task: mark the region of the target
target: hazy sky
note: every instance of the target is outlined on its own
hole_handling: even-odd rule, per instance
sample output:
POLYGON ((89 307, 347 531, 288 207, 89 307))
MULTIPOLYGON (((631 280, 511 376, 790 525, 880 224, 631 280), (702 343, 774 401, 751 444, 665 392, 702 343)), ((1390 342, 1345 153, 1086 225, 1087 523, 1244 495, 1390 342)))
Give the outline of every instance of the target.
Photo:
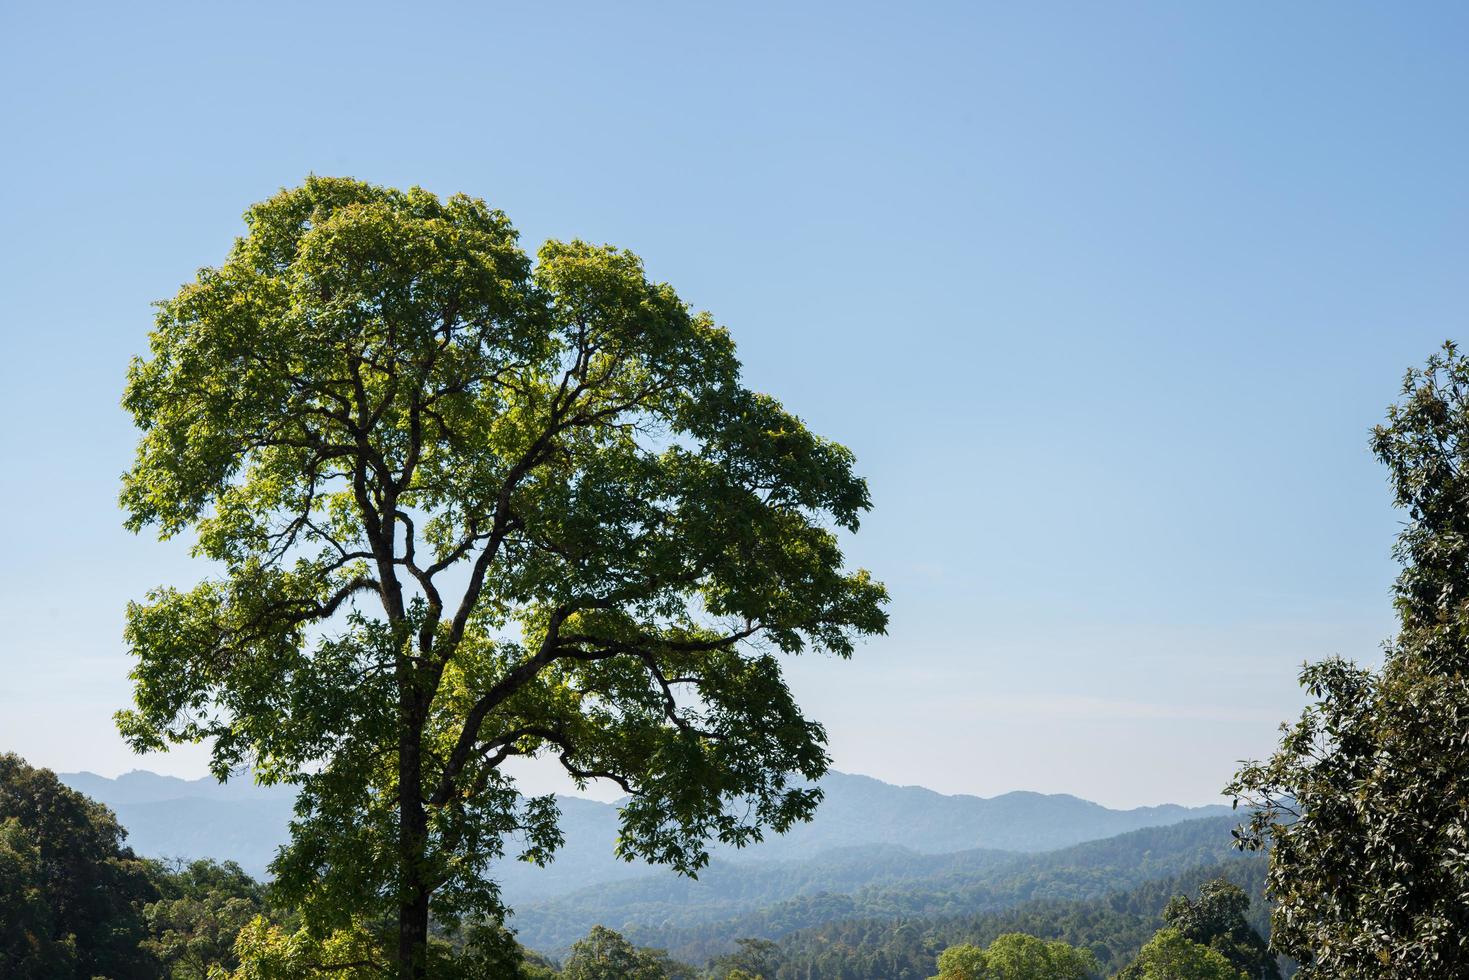
POLYGON ((1369 660, 1391 631, 1389 550, 1398 519, 1365 441, 1408 367, 1469 325, 1468 7, 1446 4, 824 4, 181 4, 0 4, 0 330, 0 499, 5 507, 0 593, 0 745, 55 769, 204 771, 198 750, 138 760, 117 738, 109 716, 130 696, 120 632, 124 602, 156 584, 195 578, 181 548, 125 533, 114 500, 135 436, 117 404, 128 357, 145 349, 153 302, 226 252, 246 206, 313 171, 482 196, 511 215, 531 248, 550 235, 619 243, 734 331, 752 386, 775 393, 816 429, 854 448, 877 505, 849 553, 890 585, 892 630, 848 663, 813 658, 792 666, 793 685, 828 730, 837 767, 950 792, 1067 791, 1115 805, 1212 799, 1239 758, 1264 754, 1300 701, 1293 678, 1301 660, 1337 652, 1369 660))

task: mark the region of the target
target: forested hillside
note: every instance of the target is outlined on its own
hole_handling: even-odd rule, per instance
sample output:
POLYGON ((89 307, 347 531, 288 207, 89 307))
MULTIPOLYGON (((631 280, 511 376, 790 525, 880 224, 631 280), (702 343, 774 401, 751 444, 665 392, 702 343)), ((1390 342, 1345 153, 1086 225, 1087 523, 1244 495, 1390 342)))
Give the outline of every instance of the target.
POLYGON ((1226 876, 1252 896, 1250 923, 1264 935, 1269 936, 1268 906, 1263 896, 1266 862, 1262 855, 1203 865, 1087 900, 1033 900, 1002 910, 960 915, 918 915, 850 917, 790 933, 777 942, 779 969, 770 980, 919 980, 932 976, 935 957, 945 948, 960 943, 985 944, 1006 933, 1022 933, 1048 939, 1058 939, 1093 951, 1106 976, 1126 965, 1162 924, 1161 911, 1173 896, 1195 893, 1206 880, 1226 876))
POLYGON ((1001 910, 1034 900, 1089 900, 1196 867, 1242 860, 1231 844, 1232 819, 1216 817, 1138 831, 1035 856, 976 850, 947 855, 923 855, 897 848, 831 851, 806 861, 750 865, 715 864, 694 882, 664 874, 583 890, 560 900, 519 908, 511 922, 524 944, 557 955, 595 924, 609 925, 645 945, 668 948, 674 956, 697 963, 729 951, 742 936, 775 939, 801 929, 852 918, 946 917, 1001 910))

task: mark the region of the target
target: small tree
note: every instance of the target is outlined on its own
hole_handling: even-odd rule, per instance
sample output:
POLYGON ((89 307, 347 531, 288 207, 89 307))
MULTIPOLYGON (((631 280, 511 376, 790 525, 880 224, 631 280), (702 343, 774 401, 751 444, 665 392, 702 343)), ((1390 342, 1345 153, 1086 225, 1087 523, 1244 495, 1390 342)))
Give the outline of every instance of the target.
POLYGON ((599 925, 594 927, 586 937, 574 944, 560 974, 566 980, 682 980, 693 975, 687 968, 670 960, 665 951, 644 949, 636 947, 615 931, 599 925))
POLYGON ((870 500, 847 449, 817 437, 773 399, 744 388, 729 334, 645 275, 637 257, 614 248, 550 241, 531 262, 504 215, 480 201, 315 177, 247 211, 247 230, 220 268, 207 268, 160 308, 148 359, 133 362, 123 402, 143 432, 122 496, 130 528, 191 535, 213 576, 192 589, 161 588, 128 609, 126 635, 135 658, 135 708, 119 714, 121 730, 139 751, 207 740, 219 779, 248 764, 262 780, 302 785, 291 844, 273 866, 283 898, 298 905, 312 934, 379 935, 401 978, 426 976, 430 915, 444 925, 501 912, 492 872, 511 834, 523 835, 525 859, 546 861, 561 841, 552 797, 524 799, 501 767, 511 757, 550 756, 578 781, 609 779, 625 790, 620 851, 692 873, 706 863, 708 838, 739 846, 811 816, 827 764, 822 728, 803 716, 784 683, 778 655, 814 649, 850 656, 856 638, 885 629, 884 590, 864 572, 847 571, 835 531, 855 529, 870 500))
POLYGON ((933 980, 1084 980, 1097 974, 1099 967, 1094 955, 1088 950, 1072 946, 1060 940, 1047 941, 1022 933, 1009 933, 997 937, 985 950, 968 943, 952 946, 941 952, 937 964, 940 974, 933 980))
POLYGON ((937 960, 938 975, 934 980, 983 980, 986 976, 986 955, 981 947, 968 943, 952 945, 942 951, 937 960))
POLYGON ((710 964, 710 972, 716 977, 726 980, 730 978, 741 978, 773 980, 780 965, 781 955, 778 944, 769 940, 751 937, 736 939, 736 951, 713 959, 710 964))
POLYGON ((1157 933, 1141 950, 1134 972, 1130 974, 1140 980, 1250 980, 1247 974, 1233 966, 1225 956, 1217 951, 1185 939, 1178 929, 1166 928, 1157 933))
POLYGON ((1163 913, 1164 921, 1188 941, 1209 947, 1222 955, 1250 980, 1281 980, 1280 969, 1266 942, 1248 921, 1250 898, 1241 888, 1224 878, 1216 878, 1201 886, 1197 901, 1179 895, 1170 900, 1163 913))
POLYGON ((1400 629, 1377 672, 1335 658, 1305 668, 1300 679, 1314 699, 1295 726, 1285 727, 1279 749, 1270 760, 1243 766, 1228 790, 1254 813, 1238 834, 1245 847, 1271 846, 1268 888, 1274 901, 1272 945, 1303 962, 1302 978, 1448 980, 1469 975, 1469 907, 1462 898, 1469 875, 1469 625, 1469 363, 1451 343, 1405 379, 1402 401, 1374 431, 1373 450, 1388 469, 1396 503, 1408 516, 1395 551, 1403 565, 1395 589, 1400 629))

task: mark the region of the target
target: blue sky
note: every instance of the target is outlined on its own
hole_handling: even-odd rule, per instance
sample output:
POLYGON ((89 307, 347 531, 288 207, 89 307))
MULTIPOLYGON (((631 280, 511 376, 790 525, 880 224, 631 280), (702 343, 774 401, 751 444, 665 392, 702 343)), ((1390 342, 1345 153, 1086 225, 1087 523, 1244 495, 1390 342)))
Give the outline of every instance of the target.
POLYGON ((1334 653, 1370 660, 1391 631, 1389 550, 1398 520, 1365 441, 1408 367, 1465 329, 1469 62, 1461 56, 1469 10, 1450 4, 839 4, 305 4, 0 6, 0 198, 1 460, 6 560, 0 564, 0 745, 56 769, 203 771, 198 751, 135 760, 114 734, 109 715, 129 697, 120 627, 126 599, 196 575, 179 548, 124 533, 114 497, 134 436, 117 403, 128 357, 145 349, 151 303, 224 254, 248 204, 315 171, 482 196, 508 212, 529 244, 576 236, 623 245, 735 333, 750 381, 856 451, 877 506, 850 552, 894 593, 891 632, 847 664, 814 659, 792 666, 793 685, 829 730, 838 767, 951 792, 1066 791, 1116 805, 1211 799, 1241 757, 1261 755, 1300 702, 1293 676, 1302 659, 1334 653))

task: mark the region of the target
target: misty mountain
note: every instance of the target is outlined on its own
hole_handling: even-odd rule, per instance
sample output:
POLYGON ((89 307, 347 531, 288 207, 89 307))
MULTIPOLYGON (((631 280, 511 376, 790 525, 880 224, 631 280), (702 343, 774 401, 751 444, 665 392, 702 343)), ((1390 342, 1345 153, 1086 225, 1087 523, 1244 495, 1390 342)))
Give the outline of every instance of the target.
MULTIPOLYGON (((745 849, 715 848, 715 859, 727 863, 800 861, 825 852, 885 845, 931 855, 977 850, 1031 852, 1052 850, 1145 827, 1163 826, 1198 817, 1229 813, 1225 806, 1191 808, 1169 805, 1117 811, 1073 796, 1015 792, 991 798, 942 794, 919 787, 898 787, 869 777, 832 772, 821 783, 826 796, 813 821, 745 849)), ((211 779, 185 780, 136 770, 113 779, 85 772, 59 775, 66 784, 113 808, 129 832, 129 844, 143 856, 231 859, 259 877, 287 837, 294 796, 291 787, 263 787, 243 777, 221 785, 211 779)), ((617 836, 617 806, 579 798, 561 797, 566 844, 546 869, 508 859, 495 873, 511 905, 546 901, 592 885, 628 881, 655 873, 676 882, 668 872, 618 860, 612 852, 617 836)))
POLYGON ((222 784, 208 777, 190 781, 136 769, 113 779, 86 772, 57 774, 62 783, 112 808, 128 833, 127 843, 140 855, 154 857, 211 858, 236 861, 251 875, 264 878, 280 844, 287 838, 295 797, 292 786, 260 786, 245 778, 222 784))
POLYGON ((1194 807, 1167 805, 1115 810, 1069 795, 1018 791, 990 798, 967 795, 945 795, 919 786, 895 786, 867 776, 831 772, 820 784, 826 796, 814 820, 752 849, 752 858, 807 857, 815 851, 861 844, 890 843, 933 854, 980 848, 1028 852, 1052 850, 1148 827, 1162 826, 1197 818, 1232 813, 1226 805, 1194 807))

